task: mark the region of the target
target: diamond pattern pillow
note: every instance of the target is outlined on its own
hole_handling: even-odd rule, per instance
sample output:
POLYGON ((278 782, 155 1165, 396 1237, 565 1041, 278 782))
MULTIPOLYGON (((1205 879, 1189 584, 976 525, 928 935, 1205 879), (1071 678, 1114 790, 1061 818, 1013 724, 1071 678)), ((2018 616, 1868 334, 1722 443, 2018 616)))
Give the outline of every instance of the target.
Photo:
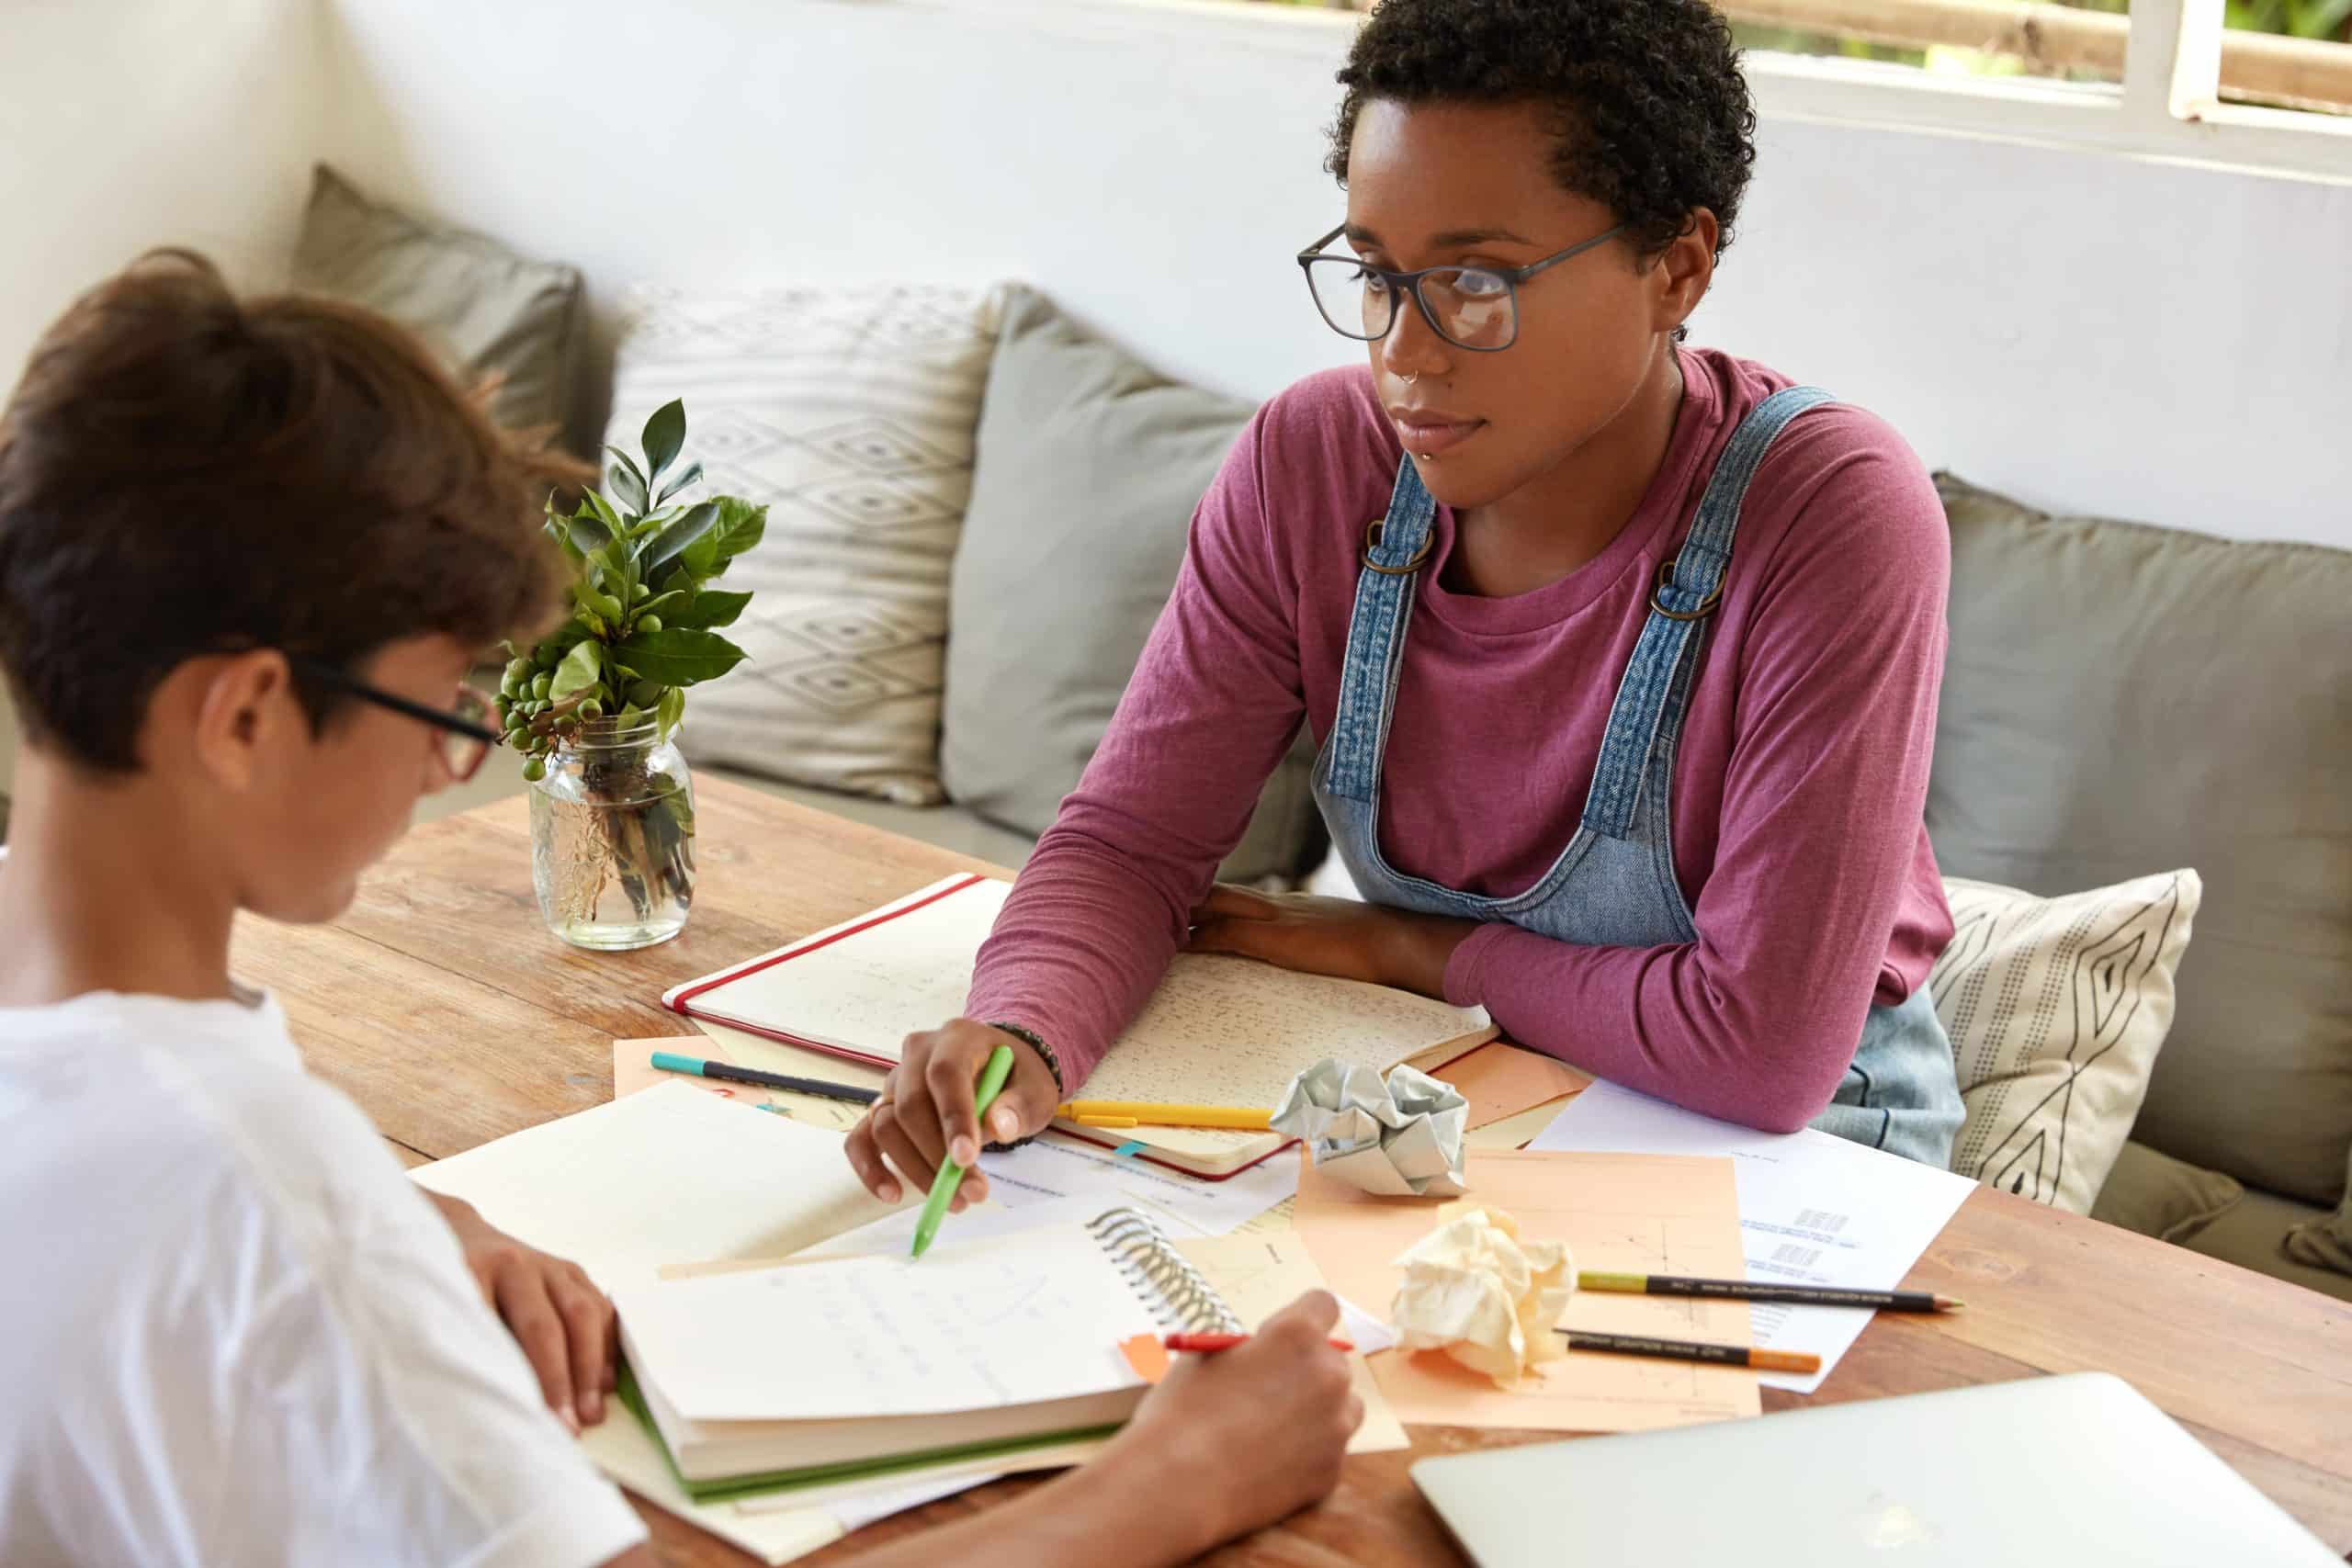
POLYGON ((640 288, 631 295, 616 361, 609 443, 634 453, 646 416, 671 398, 684 398, 689 421, 685 458, 703 462, 707 488, 768 506, 763 543, 731 568, 724 586, 756 595, 729 635, 750 656, 732 672, 691 693, 680 743, 693 760, 921 807, 943 801, 937 756, 950 571, 969 492, 977 416, 996 339, 1000 300, 989 291, 903 284, 708 293, 640 288))
POLYGON ((1946 877, 1945 886, 1957 933, 1930 972, 1929 987, 1952 1043, 1965 1113, 1951 1168, 1987 1185, 2087 1215, 2131 1132, 2174 1013, 2174 981, 2202 894, 2195 871, 2180 870, 2050 899, 1992 884, 1946 877))

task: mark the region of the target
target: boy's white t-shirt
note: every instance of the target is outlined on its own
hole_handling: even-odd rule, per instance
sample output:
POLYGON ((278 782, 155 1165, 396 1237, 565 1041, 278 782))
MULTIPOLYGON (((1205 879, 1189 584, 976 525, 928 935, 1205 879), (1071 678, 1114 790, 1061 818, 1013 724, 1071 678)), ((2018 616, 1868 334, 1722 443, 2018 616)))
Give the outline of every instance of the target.
POLYGON ((95 994, 56 1006, 0 1011, 0 1562, 25 1563, 582 1565, 603 1562, 645 1538, 643 1525, 546 1408, 527 1361, 482 1297, 451 1232, 349 1099, 304 1071, 277 1007, 95 994))

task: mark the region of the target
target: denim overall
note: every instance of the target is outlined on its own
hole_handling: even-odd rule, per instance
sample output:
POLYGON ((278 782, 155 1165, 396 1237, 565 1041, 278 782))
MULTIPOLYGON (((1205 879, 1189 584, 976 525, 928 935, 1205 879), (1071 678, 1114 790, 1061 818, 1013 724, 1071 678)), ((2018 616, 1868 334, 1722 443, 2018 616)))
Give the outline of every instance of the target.
MULTIPOLYGON (((1746 490, 1769 446, 1792 419, 1831 398, 1816 389, 1789 388, 1764 400, 1733 434, 1710 479, 1686 541, 1665 572, 1614 702, 1577 831, 1548 872, 1525 892, 1506 898, 1472 895, 1396 872, 1382 859, 1376 829, 1381 770, 1419 573, 1427 561, 1436 507, 1408 455, 1401 460, 1391 502, 1360 574, 1334 721, 1316 766, 1315 794, 1337 849, 1364 897, 1377 904, 1457 918, 1507 921, 1565 943, 1644 947, 1694 943, 1698 934, 1673 870, 1669 815, 1674 759, 1706 621, 1719 597, 1746 490)), ((1871 1006, 1850 1066, 1816 1129, 1941 1168, 1947 1167, 1962 1112, 1950 1042, 1923 985, 1899 1006, 1871 1006)))

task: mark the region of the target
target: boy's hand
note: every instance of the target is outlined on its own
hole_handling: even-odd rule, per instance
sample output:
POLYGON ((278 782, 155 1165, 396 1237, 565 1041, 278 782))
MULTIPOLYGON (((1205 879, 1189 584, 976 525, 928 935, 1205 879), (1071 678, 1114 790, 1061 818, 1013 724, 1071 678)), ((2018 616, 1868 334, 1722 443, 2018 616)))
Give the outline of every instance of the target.
MULTIPOLYGON (((984 1140, 976 1111, 977 1080, 994 1048, 1009 1044, 1014 1053, 1014 1068, 990 1110, 985 1140, 1008 1143, 1041 1131, 1050 1122, 1060 1099, 1053 1075, 1037 1051, 1017 1037, 968 1019, 957 1019, 933 1032, 910 1036, 874 1107, 849 1134, 845 1147, 852 1167, 869 1191, 887 1203, 901 1200, 901 1178, 915 1192, 928 1191, 944 1157, 972 1168, 984 1140)), ((987 1198, 986 1178, 973 1168, 958 1190, 952 1213, 987 1198)))
POLYGON ((509 1328, 538 1378, 546 1403, 574 1434, 605 1418, 605 1396, 616 1386, 616 1318, 607 1298, 579 1266, 533 1248, 489 1224, 469 1202, 428 1192, 451 1226, 485 1299, 509 1328))
POLYGON ((1206 1356, 1179 1355, 1170 1374, 1144 1402, 1127 1428, 1099 1463, 1125 1450, 1145 1458, 1158 1496, 1186 1499, 1206 1534, 1192 1546, 1195 1551, 1269 1524, 1324 1497, 1337 1484, 1347 1442, 1364 1416, 1362 1399, 1352 1391, 1349 1359, 1328 1343, 1340 1314, 1334 1297, 1318 1290, 1302 1297, 1264 1324, 1247 1344, 1206 1356))

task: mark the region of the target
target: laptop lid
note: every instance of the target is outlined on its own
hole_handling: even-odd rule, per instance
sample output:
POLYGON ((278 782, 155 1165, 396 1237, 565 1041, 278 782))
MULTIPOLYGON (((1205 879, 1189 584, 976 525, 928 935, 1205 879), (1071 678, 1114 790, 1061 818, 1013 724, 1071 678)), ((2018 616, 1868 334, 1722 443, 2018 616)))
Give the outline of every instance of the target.
POLYGON ((1746 1420, 1422 1459, 1412 1478, 1479 1568, 1541 1568, 1639 1563, 1645 1568, 1985 1568, 1997 1563, 2064 1563, 2068 1568, 2158 1568, 2261 1563, 2272 1568, 2345 1568, 2343 1561, 2119 1377, 2083 1373, 1800 1410, 1746 1420))

